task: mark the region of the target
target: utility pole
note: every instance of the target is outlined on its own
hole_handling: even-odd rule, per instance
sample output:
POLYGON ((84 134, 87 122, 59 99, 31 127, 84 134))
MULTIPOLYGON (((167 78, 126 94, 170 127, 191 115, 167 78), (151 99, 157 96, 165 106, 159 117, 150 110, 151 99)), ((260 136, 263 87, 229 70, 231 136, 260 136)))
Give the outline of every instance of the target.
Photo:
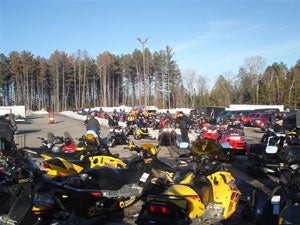
POLYGON ((145 45, 147 42, 149 38, 147 38, 143 40, 142 39, 138 37, 137 39, 140 43, 142 45, 143 55, 143 70, 144 86, 145 84, 144 89, 144 101, 145 107, 148 105, 147 100, 148 87, 148 83, 147 79, 148 80, 146 75, 145 56, 145 45))

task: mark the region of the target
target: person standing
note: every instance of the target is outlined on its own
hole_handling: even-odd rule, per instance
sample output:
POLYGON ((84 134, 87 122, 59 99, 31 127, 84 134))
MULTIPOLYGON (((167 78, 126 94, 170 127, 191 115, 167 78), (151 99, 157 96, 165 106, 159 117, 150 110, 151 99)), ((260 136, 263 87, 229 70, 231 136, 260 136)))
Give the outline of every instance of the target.
POLYGON ((6 114, 2 117, 4 118, 1 118, 1 122, 4 123, 8 124, 8 129, 9 127, 8 131, 12 133, 11 134, 9 134, 13 136, 16 130, 14 124, 15 126, 15 120, 14 122, 13 115, 11 114, 6 114))
POLYGON ((111 112, 110 114, 109 112, 108 120, 108 124, 110 128, 113 128, 118 126, 118 119, 116 115, 115 115, 111 112))
POLYGON ((93 113, 89 114, 88 114, 86 119, 85 122, 87 132, 89 130, 90 130, 94 131, 98 136, 99 138, 100 136, 100 129, 101 129, 99 121, 95 118, 95 114, 93 113))
POLYGON ((211 122, 209 123, 214 124, 216 123, 216 115, 214 109, 212 109, 210 115, 211 122))
POLYGON ((177 125, 178 123, 181 134, 181 137, 183 142, 189 142, 189 135, 188 137, 189 127, 193 124, 192 120, 191 120, 181 111, 179 111, 176 116, 176 123, 177 125))

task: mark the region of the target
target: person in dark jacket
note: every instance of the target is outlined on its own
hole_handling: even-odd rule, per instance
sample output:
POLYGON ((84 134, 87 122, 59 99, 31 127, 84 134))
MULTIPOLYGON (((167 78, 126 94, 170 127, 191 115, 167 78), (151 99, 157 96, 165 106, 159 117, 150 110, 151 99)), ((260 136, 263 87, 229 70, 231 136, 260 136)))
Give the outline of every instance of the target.
POLYGON ((189 142, 189 135, 188 137, 189 128, 192 124, 192 121, 181 111, 177 113, 176 118, 176 124, 178 124, 180 129, 182 141, 185 142, 189 142))
POLYGON ((117 116, 116 116, 111 112, 108 117, 108 124, 110 128, 114 128, 114 127, 118 126, 118 120, 117 116))
POLYGON ((100 138, 100 124, 98 120, 96 119, 94 114, 92 113, 93 114, 88 114, 86 119, 85 122, 87 132, 89 130, 93 130, 100 138))
POLYGON ((2 154, 6 155, 10 154, 10 151, 16 149, 16 145, 14 139, 15 130, 13 126, 11 118, 11 114, 5 114, 4 116, 0 117, 0 125, 3 132, 5 131, 6 132, 1 135, 0 140, 1 145, 0 148, 0 157, 1 155, 2 154))

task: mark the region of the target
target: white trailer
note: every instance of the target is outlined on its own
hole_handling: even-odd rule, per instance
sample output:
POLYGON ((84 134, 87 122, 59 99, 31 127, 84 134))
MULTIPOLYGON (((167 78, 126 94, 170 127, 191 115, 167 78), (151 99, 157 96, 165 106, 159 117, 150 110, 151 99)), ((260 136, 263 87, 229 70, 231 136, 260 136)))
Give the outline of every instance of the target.
POLYGON ((10 114, 12 112, 11 109, 1 108, 0 109, 0 116, 2 116, 6 114, 10 114))
POLYGON ((240 104, 230 104, 229 110, 248 110, 265 109, 276 109, 282 112, 283 110, 284 112, 284 105, 256 105, 240 104))
POLYGON ((0 115, 4 115, 8 113, 13 113, 15 116, 23 118, 26 118, 25 107, 26 106, 0 106, 0 115))

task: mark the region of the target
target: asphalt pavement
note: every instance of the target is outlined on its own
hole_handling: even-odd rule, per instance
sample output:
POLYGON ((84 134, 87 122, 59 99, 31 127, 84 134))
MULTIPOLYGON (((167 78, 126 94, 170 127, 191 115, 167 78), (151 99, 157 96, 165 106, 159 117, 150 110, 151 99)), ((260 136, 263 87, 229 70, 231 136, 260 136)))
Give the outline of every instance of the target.
MULTIPOLYGON (((64 136, 64 132, 68 131, 75 141, 80 137, 85 134, 84 116, 74 116, 59 114, 55 115, 54 124, 48 124, 49 118, 47 114, 32 114, 27 116, 26 120, 17 122, 19 134, 15 135, 15 140, 19 147, 41 147, 41 141, 38 137, 46 137, 49 131, 58 136, 64 136)), ((233 174, 237 180, 238 187, 248 193, 251 193, 254 189, 259 190, 264 197, 270 192, 272 186, 271 182, 276 182, 276 179, 271 178, 265 179, 260 178, 258 179, 253 178, 243 171, 243 165, 246 159, 242 157, 236 160, 232 165, 229 165, 233 174)), ((142 202, 140 201, 121 212, 117 213, 111 217, 111 221, 105 223, 105 225, 128 225, 135 224, 134 221, 141 208, 142 202)), ((257 129, 249 128, 245 128, 245 136, 247 141, 252 144, 258 143, 262 135, 257 129)), ((176 148, 164 147, 160 147, 158 150, 158 157, 167 160, 177 155, 176 148)), ((131 158, 135 153, 131 152, 127 149, 124 149, 125 146, 117 146, 109 149, 113 154, 119 154, 120 158, 131 158)), ((230 225, 239 224, 250 225, 254 223, 248 221, 244 221, 241 215, 241 208, 234 215, 231 219, 223 224, 230 225)), ((101 132, 100 136, 103 138, 107 136, 109 132, 106 120, 102 119, 100 120, 101 128, 101 132)), ((154 140, 148 139, 134 140, 133 137, 129 137, 138 145, 145 143, 152 143, 156 146, 158 142, 157 138, 154 140)), ((190 136, 191 141, 198 135, 192 132, 190 136)), ((150 131, 155 137, 159 133, 150 129, 150 131)))

